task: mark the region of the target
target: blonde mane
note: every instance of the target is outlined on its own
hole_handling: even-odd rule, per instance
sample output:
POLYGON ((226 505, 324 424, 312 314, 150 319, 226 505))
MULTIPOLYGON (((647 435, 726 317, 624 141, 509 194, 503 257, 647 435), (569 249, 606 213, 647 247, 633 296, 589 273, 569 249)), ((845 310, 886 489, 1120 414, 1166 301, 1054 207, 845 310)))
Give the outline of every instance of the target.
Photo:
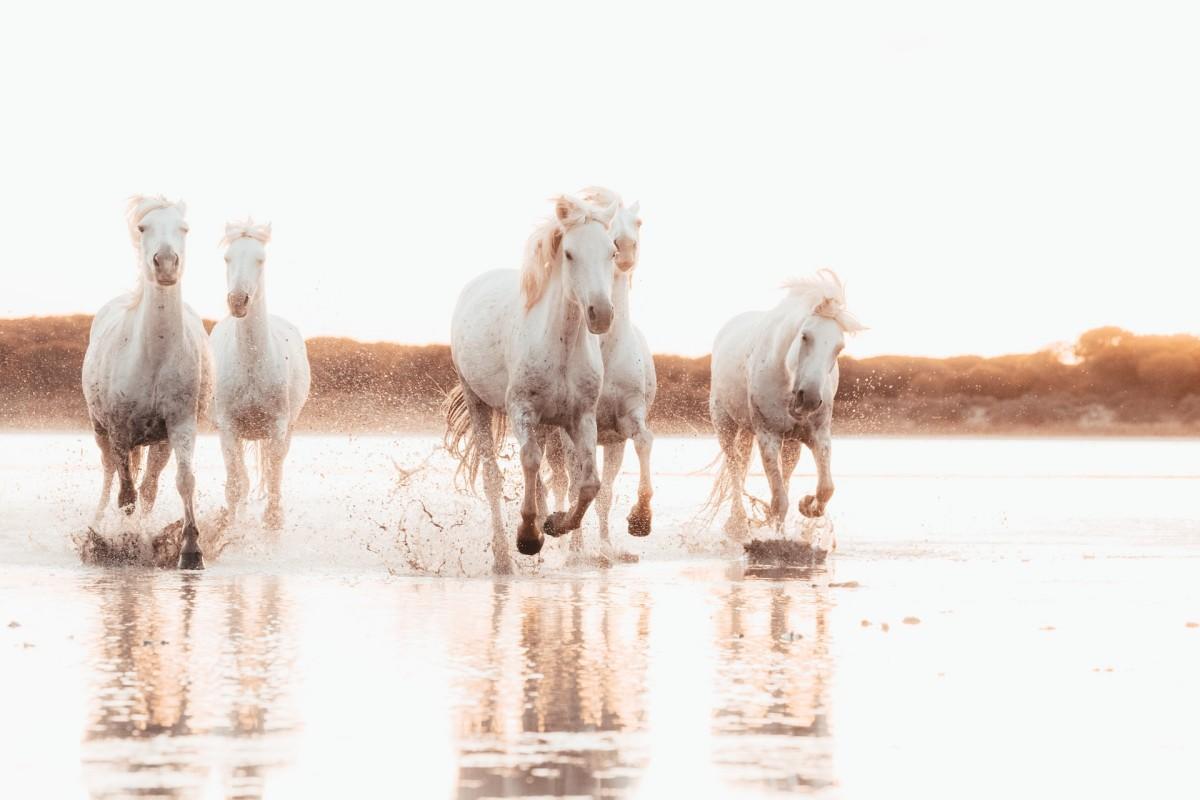
POLYGON ((867 329, 846 307, 845 286, 836 273, 828 269, 821 269, 811 276, 791 279, 783 283, 782 288, 788 290, 788 296, 785 301, 799 305, 808 314, 825 317, 836 321, 845 333, 855 333, 867 329))
POLYGON ((536 228, 527 241, 521 269, 521 288, 525 301, 525 310, 529 311, 540 301, 554 272, 560 268, 562 259, 561 244, 564 233, 575 228, 591 222, 598 222, 606 226, 610 223, 615 207, 599 208, 561 195, 556 201, 556 216, 547 219, 536 228))
POLYGON ((224 236, 219 245, 226 248, 239 238, 248 238, 256 240, 265 245, 271 240, 271 223, 255 224, 252 218, 248 216, 243 222, 230 222, 226 224, 224 236))

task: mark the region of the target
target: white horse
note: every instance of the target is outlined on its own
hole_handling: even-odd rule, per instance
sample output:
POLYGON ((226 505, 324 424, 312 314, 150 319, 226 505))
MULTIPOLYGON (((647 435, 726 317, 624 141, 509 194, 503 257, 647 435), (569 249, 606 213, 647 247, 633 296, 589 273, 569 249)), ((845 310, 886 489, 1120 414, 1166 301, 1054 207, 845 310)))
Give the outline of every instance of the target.
POLYGON ((456 455, 472 486, 481 465, 493 522, 493 548, 498 572, 507 570, 509 562, 500 505, 502 482, 495 451, 502 438, 505 415, 520 446, 525 487, 517 536, 517 551, 528 556, 539 553, 545 539, 536 522, 545 511, 545 488, 540 479, 542 426, 560 426, 571 440, 579 478, 577 498, 569 512, 556 512, 545 518, 544 533, 555 537, 579 528, 582 517, 599 490, 595 458, 597 437, 596 406, 604 372, 597 335, 608 331, 613 319, 612 291, 615 249, 609 229, 616 208, 598 209, 578 199, 563 196, 556 200, 555 215, 530 236, 521 273, 508 270, 489 271, 468 284, 460 295, 452 318, 451 353, 460 382, 447 399, 447 448, 456 455))
MULTIPOLYGON (((639 203, 626 208, 618 195, 607 188, 592 187, 583 191, 584 200, 603 207, 617 206, 610 230, 617 252, 612 292, 614 311, 613 326, 599 338, 605 374, 597 408, 598 439, 604 450, 603 476, 596 503, 601 539, 606 545, 609 541, 609 514, 613 500, 613 486, 623 460, 627 441, 632 438, 640 463, 638 498, 628 517, 628 532, 635 536, 647 536, 651 531, 652 513, 650 503, 653 494, 650 460, 653 436, 646 422, 656 393, 656 373, 651 353, 643 334, 632 322, 629 300, 633 271, 637 264, 641 222, 638 216, 639 203)), ((546 454, 553 473, 551 484, 561 508, 566 502, 568 441, 560 434, 548 436, 546 454)), ((581 549, 581 537, 572 540, 572 549, 581 549)))
POLYGON ((216 385, 214 422, 219 434, 227 473, 226 488, 227 522, 233 522, 247 495, 249 482, 244 457, 243 440, 255 441, 259 449, 259 463, 268 498, 265 521, 269 528, 282 526, 281 486, 284 460, 288 452, 294 425, 308 397, 311 379, 306 345, 298 329, 287 320, 268 314, 264 281, 265 245, 271 240, 271 224, 256 225, 249 218, 244 222, 227 224, 222 245, 226 246, 227 301, 231 316, 217 323, 211 335, 216 367, 216 385))
POLYGON ((798 510, 807 517, 820 517, 835 490, 830 470, 831 448, 831 417, 839 378, 838 357, 844 346, 844 335, 865 329, 846 309, 843 283, 831 270, 820 270, 815 276, 786 282, 787 295, 772 311, 743 313, 729 321, 720 331, 713 346, 710 413, 725 459, 713 497, 718 503, 728 495, 733 505, 725 531, 738 538, 749 530, 742 495, 751 450, 756 439, 772 494, 768 521, 781 528, 788 510, 788 485, 803 443, 813 451, 817 470, 816 494, 803 497, 798 510))
POLYGON ((192 461, 198 418, 206 415, 212 392, 212 360, 208 338, 199 317, 182 302, 181 281, 185 264, 185 206, 158 196, 137 196, 130 200, 127 215, 130 233, 138 254, 139 284, 135 291, 107 303, 94 317, 82 371, 82 385, 104 470, 103 488, 96 516, 99 520, 108 502, 114 471, 119 477, 118 505, 126 514, 133 513, 136 501, 134 485, 142 447, 150 447, 146 470, 140 489, 143 511, 150 511, 155 500, 159 476, 173 449, 177 460, 177 487, 184 504, 183 540, 179 560, 180 569, 204 568, 194 510, 194 478, 192 461))

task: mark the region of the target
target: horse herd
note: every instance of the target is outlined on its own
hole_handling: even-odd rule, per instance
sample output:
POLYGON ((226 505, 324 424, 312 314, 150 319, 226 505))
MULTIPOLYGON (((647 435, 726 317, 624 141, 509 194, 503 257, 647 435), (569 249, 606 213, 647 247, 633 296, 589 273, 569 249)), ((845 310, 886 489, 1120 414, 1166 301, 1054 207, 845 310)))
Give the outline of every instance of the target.
MULTIPOLYGON (((609 515, 626 441, 632 439, 641 466, 637 498, 627 520, 630 535, 647 536, 652 528, 651 452, 654 438, 646 422, 657 390, 654 365, 646 340, 631 320, 629 299, 642 226, 637 202, 627 207, 612 190, 594 187, 555 199, 554 213, 530 235, 520 270, 495 270, 475 278, 463 288, 452 315, 451 354, 458 381, 446 400, 446 447, 459 461, 459 473, 474 487, 480 472, 491 513, 496 572, 508 572, 511 564, 501 505, 503 482, 496 455, 509 426, 518 442, 524 484, 515 546, 526 557, 539 553, 546 537, 578 530, 589 507, 595 501, 602 540, 609 547, 609 515), (596 447, 604 448, 603 473, 596 466, 596 447)), ((209 418, 218 432, 227 473, 224 525, 243 513, 249 485, 244 453, 247 441, 257 446, 267 500, 264 521, 269 528, 282 525, 281 482, 293 429, 310 390, 310 371, 304 341, 295 325, 266 311, 264 264, 272 228, 247 221, 227 224, 224 239, 229 315, 207 335, 199 317, 181 301, 187 227, 185 205, 156 195, 131 198, 126 218, 138 261, 139 286, 102 307, 93 321, 82 372, 83 391, 104 468, 97 521, 108 506, 114 473, 119 480, 118 505, 125 514, 153 508, 162 469, 174 451, 184 512, 178 568, 201 570, 204 566, 194 508, 193 456, 198 419, 209 418)), ((798 503, 801 515, 821 517, 832 494, 830 426, 844 336, 863 328, 846 309, 844 286, 832 271, 823 271, 785 284, 787 294, 773 310, 736 315, 718 333, 713 349, 710 412, 724 459, 712 499, 732 505, 725 531, 738 538, 749 529, 742 493, 753 445, 757 441, 772 495, 767 522, 781 528, 789 508, 788 486, 803 444, 812 449, 817 469, 817 489, 798 503)))

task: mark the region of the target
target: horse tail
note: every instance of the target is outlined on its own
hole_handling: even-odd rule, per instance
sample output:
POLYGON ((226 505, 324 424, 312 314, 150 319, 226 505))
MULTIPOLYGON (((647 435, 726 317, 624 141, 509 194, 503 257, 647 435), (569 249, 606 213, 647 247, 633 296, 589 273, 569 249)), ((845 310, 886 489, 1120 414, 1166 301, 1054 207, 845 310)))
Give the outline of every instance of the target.
MULTIPOLYGON (((446 426, 443 442, 445 447, 459 462, 455 477, 456 481, 465 479, 466 486, 474 490, 479 471, 485 457, 472 422, 472 402, 460 382, 447 393, 443 404, 446 426)), ((506 432, 506 416, 498 410, 491 409, 491 437, 492 453, 496 452, 503 442, 506 432)))
POLYGON ((717 476, 710 491, 709 495, 698 516, 708 513, 710 521, 715 517, 721 506, 731 501, 736 491, 733 474, 728 459, 722 451, 715 458, 702 468, 701 472, 705 472, 717 466, 717 476))
POLYGON ((243 440, 243 448, 251 451, 254 461, 254 469, 257 474, 257 485, 255 489, 256 499, 261 500, 267 496, 267 483, 265 449, 265 440, 261 439, 254 440, 243 440))

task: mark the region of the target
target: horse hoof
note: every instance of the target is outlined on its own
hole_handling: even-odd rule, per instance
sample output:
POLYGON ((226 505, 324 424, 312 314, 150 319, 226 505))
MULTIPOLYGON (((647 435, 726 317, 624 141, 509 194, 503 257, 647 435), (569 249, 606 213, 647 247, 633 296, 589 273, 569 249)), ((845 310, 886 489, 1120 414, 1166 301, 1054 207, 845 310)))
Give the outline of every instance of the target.
POLYGON ((566 512, 557 511, 548 516, 543 525, 543 530, 545 534, 553 537, 558 537, 563 535, 569 531, 565 522, 568 516, 566 512))
POLYGON ((180 555, 178 568, 181 570, 190 570, 197 571, 205 569, 202 553, 198 548, 193 552, 181 551, 180 555))
POLYGON ((809 518, 813 518, 822 516, 824 512, 824 505, 811 494, 802 498, 798 507, 799 512, 804 516, 809 518))
POLYGON ((542 548, 544 541, 543 536, 534 531, 527 535, 523 535, 519 534, 517 538, 517 549, 522 555, 533 556, 538 554, 542 548))
POLYGON ((652 521, 652 512, 648 508, 644 510, 635 507, 631 512, 628 518, 628 531, 630 535, 637 537, 642 537, 647 536, 651 533, 652 521))

